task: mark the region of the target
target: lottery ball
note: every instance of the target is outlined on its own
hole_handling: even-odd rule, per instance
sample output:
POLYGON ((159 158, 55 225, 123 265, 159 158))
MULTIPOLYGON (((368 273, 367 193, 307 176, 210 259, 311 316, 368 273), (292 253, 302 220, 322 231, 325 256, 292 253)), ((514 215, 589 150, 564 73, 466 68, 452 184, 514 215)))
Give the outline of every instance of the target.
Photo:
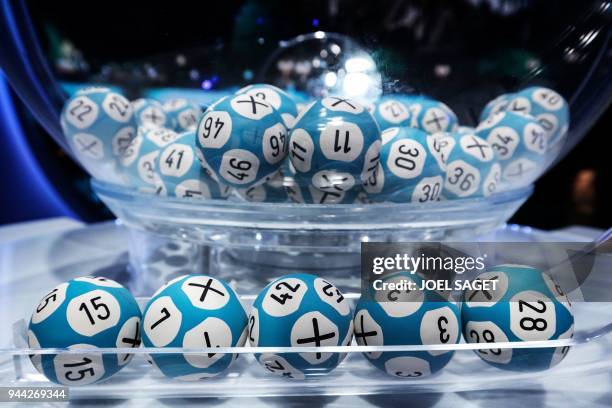
POLYGON ((475 133, 476 129, 474 127, 464 126, 458 126, 456 129, 456 133, 460 134, 461 135, 467 134, 471 134, 475 133))
POLYGON ((239 197, 240 197, 246 201, 253 202, 284 202, 288 201, 288 197, 286 189, 285 190, 286 177, 279 171, 268 180, 262 184, 257 185, 246 189, 237 189, 235 190, 239 197))
MULTIPOLYGON (((317 347, 349 345, 352 339, 352 315, 350 305, 339 290, 331 283, 320 277, 308 274, 297 273, 284 276, 272 282, 263 289, 254 302, 249 319, 249 340, 252 346, 259 347, 317 347)), ((288 378, 299 379, 323 375, 334 369, 341 361, 344 356, 338 353, 315 352, 311 353, 256 354, 256 359, 271 373, 288 378)))
MULTIPOLYGON (((29 348, 66 348, 71 350, 105 348, 135 348, 141 345, 141 312, 133 296, 120 283, 101 277, 80 277, 58 285, 42 298, 31 317, 27 335, 29 348)), ((67 385, 84 385, 106 380, 128 364, 133 354, 104 354, 89 351, 81 354, 35 354, 30 357, 34 366, 52 382, 67 385)))
POLYGON ((501 167, 497 160, 493 149, 489 143, 474 133, 461 134, 457 132, 447 134, 436 134, 437 142, 441 147, 442 153, 446 161, 446 176, 444 186, 444 197, 448 199, 489 196, 496 191, 501 178, 501 167))
POLYGON ((199 153, 195 146, 196 135, 194 131, 188 131, 178 135, 176 139, 161 150, 158 162, 158 170, 161 182, 167 192, 167 196, 183 198, 212 199, 210 198, 220 199, 227 198, 230 193, 230 188, 214 180, 207 171, 201 166, 200 161, 197 157, 199 153))
MULTIPOLYGON (((423 290, 394 290, 376 291, 372 288, 372 293, 361 297, 356 307, 354 322, 354 332, 357 343, 361 346, 412 345, 434 345, 455 344, 460 341, 461 329, 460 309, 453 303, 448 301, 438 292, 423 290)), ((369 362, 389 375, 401 378, 422 378, 440 371, 451 359, 454 352, 450 350, 428 350, 426 351, 369 352, 364 353, 369 362)), ((420 286, 421 279, 418 275, 402 272, 387 276, 381 280, 388 283, 399 283, 403 281, 411 281, 420 286)))
POLYGON ((295 120, 298 115, 298 107, 296 102, 289 94, 274 86, 267 84, 253 84, 242 88, 236 92, 236 95, 251 95, 258 99, 268 103, 281 115, 285 127, 289 130, 292 128, 295 120))
POLYGON ((132 105, 136 122, 139 128, 168 128, 168 119, 161 103, 155 99, 141 98, 132 102, 132 105))
POLYGON ((312 103, 298 118, 290 134, 289 145, 289 158, 296 172, 295 177, 297 183, 303 186, 310 186, 323 191, 346 192, 363 183, 372 173, 378 164, 381 142, 379 128, 371 114, 360 104, 348 98, 331 96, 312 103))
POLYGON ((415 128, 420 129, 428 133, 447 132, 454 131, 458 125, 457 116, 448 106, 441 102, 428 98, 422 97, 409 105, 408 109, 410 113, 410 117, 409 126, 415 128))
POLYGON ((177 132, 183 132, 193 130, 195 130, 199 121, 202 116, 202 109, 198 105, 183 98, 177 98, 166 101, 163 105, 163 109, 168 119, 168 127, 177 132))
POLYGON ((202 163, 218 181, 236 188, 247 188, 265 182, 266 178, 277 172, 287 153, 287 130, 280 115, 269 102, 249 94, 225 97, 209 107, 200 121, 197 130, 197 147, 200 151, 202 163))
POLYGON ((175 132, 165 128, 139 128, 139 132, 137 136, 125 150, 120 162, 121 169, 127 184, 131 186, 143 191, 151 191, 163 196, 167 195, 166 189, 161 180, 158 167, 161 150, 174 141, 179 136, 175 132))
POLYGON ((532 116, 511 112, 501 112, 491 116, 477 127, 476 135, 482 139, 486 140, 493 149, 502 169, 502 181, 514 186, 525 185, 531 182, 540 175, 546 164, 547 141, 544 130, 538 122, 532 116))
POLYGON ((487 103, 480 114, 479 121, 483 122, 491 116, 500 112, 505 111, 508 105, 509 101, 514 94, 502 94, 487 103))
POLYGON ((406 105, 401 100, 390 97, 383 97, 378 102, 373 105, 372 110, 373 115, 379 126, 382 131, 391 127, 408 126, 410 122, 410 113, 406 105))
POLYGON ((549 150, 561 142, 566 138, 569 125, 569 106, 565 99, 558 93, 551 89, 543 87, 529 87, 514 94, 510 97, 505 108, 506 111, 526 114, 534 117, 545 131, 547 140, 547 147, 549 150))
MULTIPOLYGON (((572 338, 574 319, 569 301, 558 284, 548 275, 533 267, 518 265, 500 265, 478 276, 479 281, 496 281, 495 289, 465 290, 463 297, 462 315, 464 339, 469 343, 483 343, 558 340, 572 338)), ((569 351, 569 346, 555 348, 507 348, 479 349, 474 352, 486 362, 498 368, 516 371, 536 371, 551 367, 559 363, 569 351)))
POLYGON ((92 176, 101 180, 118 183, 122 182, 117 167, 118 159, 136 135, 136 125, 131 104, 125 97, 106 88, 97 87, 83 88, 67 100, 62 111, 60 120, 63 132, 69 145, 78 160, 92 176))
POLYGON ((423 203, 438 200, 444 184, 445 164, 441 156, 431 149, 435 148, 436 138, 416 128, 401 127, 393 127, 382 132, 382 146, 380 152, 380 160, 375 171, 365 182, 364 189, 372 201, 407 202, 414 202, 423 203))
MULTIPOLYGON (((192 349, 226 347, 240 347, 245 344, 247 336, 247 316, 237 295, 227 283, 206 275, 191 274, 178 277, 170 281, 156 292, 147 305, 143 314, 143 344, 147 347, 179 347, 192 349)), ((180 380, 196 380, 216 376, 228 368, 238 355, 209 352, 201 354, 150 354, 151 361, 165 376, 180 380)))

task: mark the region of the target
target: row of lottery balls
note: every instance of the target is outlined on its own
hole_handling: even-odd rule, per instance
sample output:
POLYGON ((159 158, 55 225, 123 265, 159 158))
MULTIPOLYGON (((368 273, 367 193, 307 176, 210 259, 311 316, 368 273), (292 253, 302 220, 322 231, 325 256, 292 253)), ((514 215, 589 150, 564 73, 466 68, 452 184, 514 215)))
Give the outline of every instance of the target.
MULTIPOLYGON (((364 353, 369 362, 389 375, 404 378, 420 378, 436 373, 448 364, 453 355, 452 346, 461 341, 461 333, 469 343, 487 343, 565 339, 572 337, 574 319, 566 297, 550 277, 533 268, 514 265, 501 265, 482 275, 479 279, 498 282, 494 291, 472 290, 465 291, 461 309, 434 291, 390 291, 361 297, 353 313, 350 303, 335 285, 320 277, 307 274, 286 275, 268 284, 257 297, 248 315, 235 292, 227 283, 206 275, 185 275, 168 282, 153 295, 142 314, 135 300, 125 288, 110 279, 85 277, 62 283, 43 297, 32 316, 28 332, 29 348, 69 348, 71 353, 30 355, 34 366, 51 381, 69 385, 83 385, 106 380, 130 362, 133 355, 128 350, 144 343, 145 347, 203 349, 203 353, 149 354, 150 362, 167 377, 180 380, 197 380, 216 376, 228 369, 240 354, 220 353, 214 350, 219 347, 242 347, 248 342, 254 347, 313 347, 309 352, 256 353, 255 358, 270 373, 292 379, 319 377, 331 371, 341 363, 347 354, 316 349, 328 346, 349 346, 354 336, 359 346, 450 345, 450 349, 433 348, 422 351, 371 351, 364 353), (96 353, 95 348, 121 348, 121 353, 96 353)), ((493 348, 489 345, 475 352, 484 361, 500 368, 520 371, 545 369, 561 362, 570 347, 528 349, 524 348, 493 348)), ((419 276, 407 274, 391 275, 386 282, 419 281, 419 276)))

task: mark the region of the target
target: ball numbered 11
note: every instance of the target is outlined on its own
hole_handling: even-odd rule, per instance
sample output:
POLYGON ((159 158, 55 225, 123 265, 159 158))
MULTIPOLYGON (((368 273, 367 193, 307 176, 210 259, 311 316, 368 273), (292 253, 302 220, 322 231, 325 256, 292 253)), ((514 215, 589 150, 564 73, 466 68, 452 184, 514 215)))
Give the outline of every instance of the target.
MULTIPOLYGON (((31 317, 27 335, 30 348, 67 348, 71 350, 105 348, 135 348, 141 345, 141 312, 134 298, 120 283, 101 277, 81 277, 58 285, 42 298, 31 317)), ((84 353, 34 354, 30 357, 36 369, 53 382, 66 385, 84 385, 106 380, 130 362, 133 354, 114 354, 88 351, 84 353)))

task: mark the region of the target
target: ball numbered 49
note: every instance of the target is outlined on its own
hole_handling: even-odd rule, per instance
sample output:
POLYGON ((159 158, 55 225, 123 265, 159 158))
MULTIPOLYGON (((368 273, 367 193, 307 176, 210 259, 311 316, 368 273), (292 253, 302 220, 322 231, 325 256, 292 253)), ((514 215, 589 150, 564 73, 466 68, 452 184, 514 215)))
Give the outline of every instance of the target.
POLYGON ((478 276, 478 280, 496 282, 495 289, 469 290, 464 293, 461 313, 465 340, 470 343, 484 343, 483 348, 474 351, 484 361, 498 368, 517 371, 535 371, 549 368, 559 363, 567 354, 569 347, 546 348, 495 348, 485 347, 484 344, 489 343, 567 339, 573 337, 574 319, 569 301, 560 286, 548 275, 533 267, 518 265, 499 265, 478 276))
MULTIPOLYGON (((219 347, 234 347, 243 346, 247 337, 247 316, 235 291, 226 283, 218 279, 205 275, 192 274, 181 276, 172 280, 158 290, 152 297, 146 307, 143 316, 143 342, 146 347, 179 347, 191 349, 203 348, 212 349, 219 347)), ((165 376, 176 379, 190 381, 216 376, 226 370, 239 354, 223 354, 210 351, 202 354, 150 354, 151 361, 165 376)))
MULTIPOLYGON (((249 318, 249 341, 253 347, 316 347, 349 345, 352 339, 352 313, 349 303, 338 289, 326 279, 309 274, 297 273, 284 276, 267 285, 257 297, 253 305, 249 318)), ((274 353, 256 354, 256 358, 270 373, 292 379, 301 379, 323 375, 334 369, 344 358, 344 354, 327 352, 299 353, 274 353)))
MULTIPOLYGON (((135 348, 141 345, 141 312, 134 298, 120 283, 101 277, 81 277, 60 284, 43 296, 32 315, 27 333, 29 348, 67 348, 71 350, 105 348, 135 348)), ((101 353, 88 351, 84 353, 34 354, 29 357, 36 368, 53 382, 66 385, 84 385, 106 380, 129 363, 133 355, 128 353, 121 354, 101 353)))

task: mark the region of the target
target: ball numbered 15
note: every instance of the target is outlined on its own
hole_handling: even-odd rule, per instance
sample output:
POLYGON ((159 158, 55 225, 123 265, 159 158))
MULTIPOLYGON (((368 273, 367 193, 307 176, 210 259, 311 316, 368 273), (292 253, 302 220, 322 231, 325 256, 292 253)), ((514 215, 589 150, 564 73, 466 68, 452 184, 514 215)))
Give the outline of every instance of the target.
MULTIPOLYGON (((533 267, 518 265, 499 265, 476 277, 482 281, 496 281, 495 289, 467 290, 463 295, 462 320, 465 340, 470 343, 489 343, 567 339, 573 337, 574 319, 569 301, 558 284, 548 275, 533 267)), ((498 368, 517 371, 535 371, 549 368, 559 363, 567 354, 569 347, 546 348, 488 348, 484 348, 474 351, 484 361, 498 368)))
MULTIPOLYGON (((181 347, 191 349, 204 348, 213 349, 219 347, 239 347, 245 344, 247 336, 247 316, 237 295, 228 284, 218 279, 205 275, 192 274, 181 276, 172 280, 158 290, 152 297, 146 307, 143 316, 143 342, 146 347, 181 347)), ((151 361, 165 376, 180 380, 190 381, 202 379, 218 375, 228 368, 238 355, 209 352, 201 354, 150 354, 151 361)))
MULTIPOLYGON (((349 345, 352 339, 352 315, 350 305, 339 290, 326 279, 308 274, 298 273, 284 276, 267 285, 257 297, 253 305, 249 319, 249 340, 252 346, 267 347, 279 346, 284 347, 313 347, 349 345)), ((292 379, 301 379, 323 375, 334 369, 344 358, 344 354, 324 352, 311 353, 256 354, 256 358, 270 373, 292 379)))
MULTIPOLYGON (((27 335, 29 348, 67 348, 71 350, 105 348, 135 348, 141 345, 141 312, 134 298, 120 283, 101 277, 81 277, 58 285, 42 298, 31 317, 27 335)), ((124 354, 99 353, 89 351, 85 353, 35 354, 30 357, 36 369, 53 382, 66 385, 84 385, 106 380, 129 363, 133 355, 128 353, 124 354)))

